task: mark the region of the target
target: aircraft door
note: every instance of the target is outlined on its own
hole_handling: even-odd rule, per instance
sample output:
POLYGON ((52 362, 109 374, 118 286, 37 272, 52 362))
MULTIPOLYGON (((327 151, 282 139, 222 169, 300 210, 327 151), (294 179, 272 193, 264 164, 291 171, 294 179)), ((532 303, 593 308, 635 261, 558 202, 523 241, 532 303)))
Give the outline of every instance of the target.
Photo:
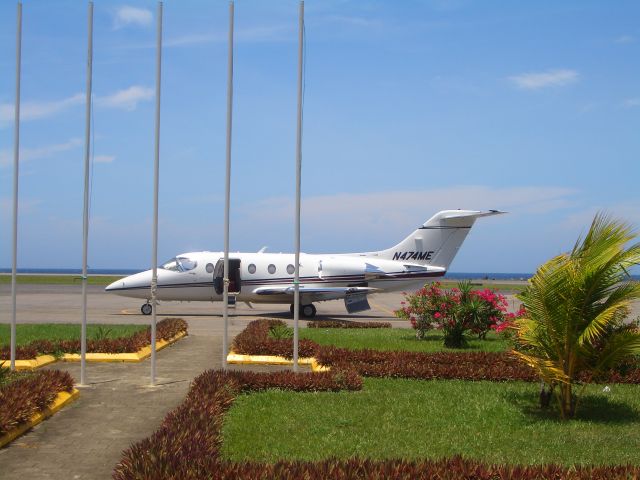
MULTIPOLYGON (((239 294, 241 286, 240 269, 241 260, 237 259, 229 258, 229 294, 239 294)), ((215 293, 219 295, 223 294, 224 284, 223 286, 224 270, 224 259, 220 258, 216 264, 214 271, 214 278, 213 280, 215 293)))

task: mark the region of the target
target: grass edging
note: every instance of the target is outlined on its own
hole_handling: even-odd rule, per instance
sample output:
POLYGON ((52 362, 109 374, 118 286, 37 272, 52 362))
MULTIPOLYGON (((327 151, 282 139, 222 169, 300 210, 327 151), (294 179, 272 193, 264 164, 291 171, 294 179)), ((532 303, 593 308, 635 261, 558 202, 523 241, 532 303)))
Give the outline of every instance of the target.
MULTIPOLYGON (((535 382, 540 380, 535 370, 518 359, 515 355, 505 352, 437 352, 383 351, 372 349, 353 350, 318 344, 310 339, 302 339, 299 344, 299 355, 304 358, 313 358, 319 365, 342 369, 354 369, 360 374, 367 377, 392 377, 428 380, 433 379, 444 379, 503 381, 516 381, 535 382)), ((247 356, 243 359, 248 363, 265 364, 290 365, 293 354, 293 342, 291 338, 273 338, 269 332, 274 328, 287 325, 281 320, 258 319, 251 322, 234 338, 231 349, 234 354, 240 353, 247 356), (255 362, 251 362, 253 357, 257 357, 255 362)), ((620 371, 613 370, 603 373, 600 379, 602 383, 619 383, 640 384, 640 365, 632 365, 620 371)))
POLYGON ((45 409, 33 415, 30 420, 9 431, 0 437, 0 448, 1 448, 8 444, 32 428, 63 408, 64 406, 78 398, 80 392, 74 388, 70 393, 65 391, 59 392, 53 403, 45 409))
MULTIPOLYGON (((86 361, 91 362, 129 362, 131 363, 143 361, 151 355, 151 345, 139 349, 136 353, 86 353, 86 361)), ((75 354, 65 353, 58 359, 51 355, 42 355, 33 359, 25 360, 16 360, 15 365, 17 371, 33 370, 55 362, 59 360, 67 362, 77 362, 81 361, 81 354, 75 354)), ((156 341, 156 351, 161 350, 177 341, 187 335, 187 332, 181 332, 168 340, 160 340, 156 341)), ((10 360, 0 360, 0 367, 10 367, 10 360)))
MULTIPOLYGON (((227 363, 236 364, 259 365, 293 365, 293 360, 281 356, 271 355, 250 355, 238 354, 232 351, 227 355, 227 363)), ((320 365, 314 357, 306 357, 304 358, 299 358, 298 363, 302 365, 310 365, 312 372, 322 372, 329 371, 330 367, 320 365)))
POLYGON ((195 379, 184 401, 166 415, 158 429, 148 437, 131 445, 123 454, 113 473, 114 480, 131 480, 143 478, 179 478, 183 480, 193 480, 205 478, 241 478, 247 480, 263 480, 276 478, 286 480, 337 478, 342 479, 372 479, 393 478, 399 480, 437 479, 445 480, 464 479, 487 480, 531 480, 545 478, 572 480, 602 480, 639 478, 640 467, 632 465, 576 465, 569 467, 554 464, 524 465, 494 464, 456 456, 432 460, 411 460, 399 459, 379 460, 357 457, 341 460, 331 458, 319 461, 279 461, 275 463, 248 461, 235 462, 222 458, 220 449, 223 442, 221 431, 225 414, 239 394, 275 388, 298 391, 322 391, 359 390, 358 380, 353 371, 320 374, 281 372, 263 373, 208 370, 195 379))

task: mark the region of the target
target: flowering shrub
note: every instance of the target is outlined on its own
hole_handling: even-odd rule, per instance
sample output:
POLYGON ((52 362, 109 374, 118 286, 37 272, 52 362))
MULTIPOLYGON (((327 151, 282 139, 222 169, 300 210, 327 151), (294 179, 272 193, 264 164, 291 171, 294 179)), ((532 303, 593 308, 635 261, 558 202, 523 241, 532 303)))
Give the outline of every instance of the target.
POLYGON ((424 337, 427 331, 434 328, 441 329, 444 334, 444 343, 446 347, 459 348, 466 346, 464 335, 468 330, 481 338, 485 338, 486 333, 504 320, 507 308, 507 302, 504 296, 489 289, 481 290, 472 290, 470 282, 460 282, 458 288, 442 289, 440 284, 436 282, 424 287, 413 294, 405 294, 405 301, 400 309, 395 312, 396 316, 409 320, 416 331, 416 337, 420 339, 424 337))
POLYGON ((492 325, 491 329, 495 331, 500 337, 511 342, 514 349, 519 349, 519 345, 517 341, 517 331, 515 327, 517 319, 524 318, 527 312, 522 304, 516 313, 507 312, 503 315, 501 320, 492 325))

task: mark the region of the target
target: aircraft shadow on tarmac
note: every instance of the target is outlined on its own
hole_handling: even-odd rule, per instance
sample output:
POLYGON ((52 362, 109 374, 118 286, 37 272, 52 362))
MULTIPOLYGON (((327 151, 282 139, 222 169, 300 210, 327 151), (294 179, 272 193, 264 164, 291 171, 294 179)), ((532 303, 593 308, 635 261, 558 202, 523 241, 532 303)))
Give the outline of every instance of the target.
MULTIPOLYGON (((384 320, 385 321, 401 321, 401 319, 397 319, 384 314, 373 312, 367 314, 322 314, 318 313, 313 319, 307 319, 300 316, 300 321, 328 321, 335 320, 358 321, 384 320)), ((229 310, 229 318, 244 318, 250 317, 285 320, 292 320, 293 318, 289 311, 278 312, 244 311, 238 312, 229 310)), ((190 317, 194 318, 201 317, 212 317, 221 318, 224 316, 220 313, 184 313, 178 312, 164 313, 159 311, 156 316, 167 317, 190 317)), ((146 317, 132 309, 131 309, 112 314, 118 316, 127 316, 146 317)))

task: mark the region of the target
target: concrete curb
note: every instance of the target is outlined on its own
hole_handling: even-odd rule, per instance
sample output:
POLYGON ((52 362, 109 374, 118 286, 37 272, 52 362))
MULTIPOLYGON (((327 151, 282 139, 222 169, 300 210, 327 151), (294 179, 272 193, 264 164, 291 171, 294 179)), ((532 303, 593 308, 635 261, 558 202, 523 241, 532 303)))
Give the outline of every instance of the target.
MULTIPOLYGON (((266 365, 293 365, 293 361, 284 357, 271 355, 250 355, 238 354, 234 352, 230 352, 227 357, 227 362, 233 364, 266 365)), ((329 371, 331 367, 321 366, 314 357, 306 357, 304 358, 299 358, 299 364, 304 365, 310 365, 313 372, 318 372, 329 371)))
MULTIPOLYGON (((56 357, 49 355, 43 355, 37 357, 33 359, 23 360, 15 360, 15 366, 17 371, 33 370, 49 364, 53 363, 57 361, 56 357)), ((10 360, 0 360, 0 367, 10 368, 10 360)))
MULTIPOLYGON (((134 353, 119 353, 115 354, 107 353, 86 353, 86 362, 139 362, 148 358, 151 354, 151 347, 147 346, 134 353)), ((33 370, 57 361, 58 359, 50 355, 42 355, 34 359, 24 360, 16 360, 16 370, 20 371, 27 370, 33 370)), ((160 340, 156 342, 156 352, 172 344, 187 335, 187 332, 182 332, 166 341, 160 340)), ((67 362, 78 362, 82 360, 80 354, 70 354, 66 353, 59 360, 67 362)), ((0 366, 5 367, 9 367, 10 361, 8 360, 0 361, 0 366)))
POLYGON ((67 404, 77 399, 79 395, 79 391, 75 388, 70 392, 59 392, 53 403, 48 407, 37 413, 28 421, 11 430, 0 437, 0 449, 21 435, 57 412, 67 404))

